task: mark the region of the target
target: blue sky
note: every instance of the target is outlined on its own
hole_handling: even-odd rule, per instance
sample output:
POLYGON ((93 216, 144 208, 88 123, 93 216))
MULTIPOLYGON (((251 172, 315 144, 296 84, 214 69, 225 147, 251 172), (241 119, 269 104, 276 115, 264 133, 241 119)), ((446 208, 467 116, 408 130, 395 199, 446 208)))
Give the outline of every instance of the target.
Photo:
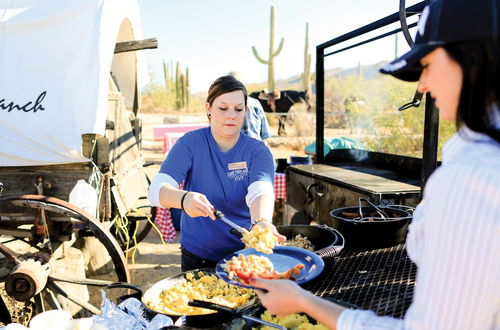
MULTIPOLYGON (((275 48, 281 39, 285 38, 283 51, 275 59, 275 79, 281 79, 300 74, 303 68, 305 33, 305 24, 309 21, 309 50, 312 55, 312 71, 314 71, 315 55, 315 47, 319 44, 397 11, 400 0, 312 0, 308 1, 288 0, 258 0, 254 1, 226 0, 139 0, 142 23, 143 38, 157 37, 159 44, 159 49, 144 51, 149 70, 159 83, 162 74, 162 60, 180 62, 182 68, 189 67, 192 92, 206 91, 213 80, 230 71, 238 71, 244 84, 267 81, 267 67, 257 61, 250 49, 255 45, 260 56, 267 60, 269 45, 269 24, 270 8, 273 3, 276 7, 275 28, 275 48)), ((340 56, 326 63, 327 67, 354 66, 359 62, 370 64, 383 59, 389 60, 394 54, 394 38, 370 48, 361 49, 357 54, 353 53, 340 56)), ((400 38, 400 53, 407 49, 402 38, 400 38)), ((406 0, 409 5, 419 2, 412 0, 406 0)))

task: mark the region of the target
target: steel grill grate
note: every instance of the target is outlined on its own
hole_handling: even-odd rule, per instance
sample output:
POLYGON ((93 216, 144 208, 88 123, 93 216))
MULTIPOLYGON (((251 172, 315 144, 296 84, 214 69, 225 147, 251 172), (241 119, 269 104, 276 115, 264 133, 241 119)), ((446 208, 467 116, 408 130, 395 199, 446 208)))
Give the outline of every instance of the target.
POLYGON ((304 287, 317 295, 337 302, 346 306, 371 310, 382 316, 391 316, 402 319, 412 300, 416 274, 416 267, 408 257, 404 245, 400 245, 391 248, 363 251, 345 248, 343 252, 326 265, 325 270, 321 277, 304 287))

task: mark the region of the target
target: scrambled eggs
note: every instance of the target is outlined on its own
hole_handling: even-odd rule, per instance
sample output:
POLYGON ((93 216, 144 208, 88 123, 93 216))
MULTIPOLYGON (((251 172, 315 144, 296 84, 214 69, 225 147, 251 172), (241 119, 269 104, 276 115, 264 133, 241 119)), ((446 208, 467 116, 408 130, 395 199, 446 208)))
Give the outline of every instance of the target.
MULTIPOLYGON (((305 315, 301 314, 292 314, 281 317, 273 316, 266 310, 260 317, 262 320, 270 322, 284 326, 289 329, 304 330, 328 330, 329 328, 324 325, 320 323, 314 324, 310 323, 309 319, 305 315)), ((253 330, 271 330, 275 328, 267 326, 262 326, 257 328, 253 328, 253 330)))
POLYGON ((278 238, 273 234, 271 227, 254 226, 251 231, 243 230, 243 236, 242 241, 247 249, 252 247, 259 251, 267 254, 271 254, 273 249, 278 242, 278 238))
POLYGON ((205 273, 200 271, 196 275, 192 273, 187 273, 185 278, 173 283, 173 285, 164 289, 161 293, 158 298, 153 301, 144 302, 153 310, 171 315, 197 315, 215 313, 215 311, 206 309, 188 306, 188 300, 195 299, 217 303, 232 308, 236 308, 248 302, 254 295, 253 290, 243 288, 229 284, 222 280, 215 275, 205 275, 205 273))

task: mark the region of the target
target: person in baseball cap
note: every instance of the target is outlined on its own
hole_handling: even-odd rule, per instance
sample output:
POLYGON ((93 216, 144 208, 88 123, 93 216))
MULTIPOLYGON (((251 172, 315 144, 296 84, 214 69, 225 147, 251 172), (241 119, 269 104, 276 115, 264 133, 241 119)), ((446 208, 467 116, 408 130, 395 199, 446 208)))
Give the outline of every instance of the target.
POLYGON ((500 6, 496 0, 438 0, 432 2, 424 9, 420 18, 414 44, 410 50, 381 69, 381 73, 388 74, 405 81, 418 81, 422 68, 420 60, 435 49, 450 44, 479 40, 496 39, 500 33, 500 6))
MULTIPOLYGON (((261 302, 271 314, 282 315, 303 312, 332 329, 440 329, 500 329, 500 109, 500 42, 499 38, 500 0, 434 0, 425 8, 420 19, 415 43, 410 51, 382 68, 381 72, 406 81, 419 81, 419 92, 430 94, 439 109, 441 118, 456 121, 458 132, 443 146, 442 163, 426 183, 423 199, 414 212, 407 237, 406 247, 408 254, 418 267, 412 303, 403 319, 378 316, 373 311, 349 309, 316 296, 288 280, 253 279, 252 286, 263 290, 256 290, 261 302)), ((380 297, 380 301, 385 303, 387 297, 380 297)))

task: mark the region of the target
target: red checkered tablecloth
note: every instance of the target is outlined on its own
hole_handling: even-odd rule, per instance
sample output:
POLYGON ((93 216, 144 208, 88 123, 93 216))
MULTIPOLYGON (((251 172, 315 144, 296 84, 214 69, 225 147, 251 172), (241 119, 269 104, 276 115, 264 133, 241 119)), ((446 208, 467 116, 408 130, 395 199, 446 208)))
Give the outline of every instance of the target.
POLYGON ((164 208, 157 208, 155 219, 154 222, 158 227, 161 233, 163 239, 167 242, 173 242, 176 236, 176 231, 173 225, 170 209, 164 208))
MULTIPOLYGON (((154 222, 158 226, 163 238, 167 242, 173 242, 176 236, 176 231, 173 225, 172 220, 170 209, 161 208, 157 208, 156 215, 154 222)), ((276 199, 286 199, 286 173, 275 173, 274 178, 274 191, 276 199)), ((180 188, 182 190, 182 184, 180 188)))
POLYGON ((282 199, 286 199, 286 174, 284 173, 275 173, 274 178, 274 189, 275 197, 276 199, 280 198, 282 199))

